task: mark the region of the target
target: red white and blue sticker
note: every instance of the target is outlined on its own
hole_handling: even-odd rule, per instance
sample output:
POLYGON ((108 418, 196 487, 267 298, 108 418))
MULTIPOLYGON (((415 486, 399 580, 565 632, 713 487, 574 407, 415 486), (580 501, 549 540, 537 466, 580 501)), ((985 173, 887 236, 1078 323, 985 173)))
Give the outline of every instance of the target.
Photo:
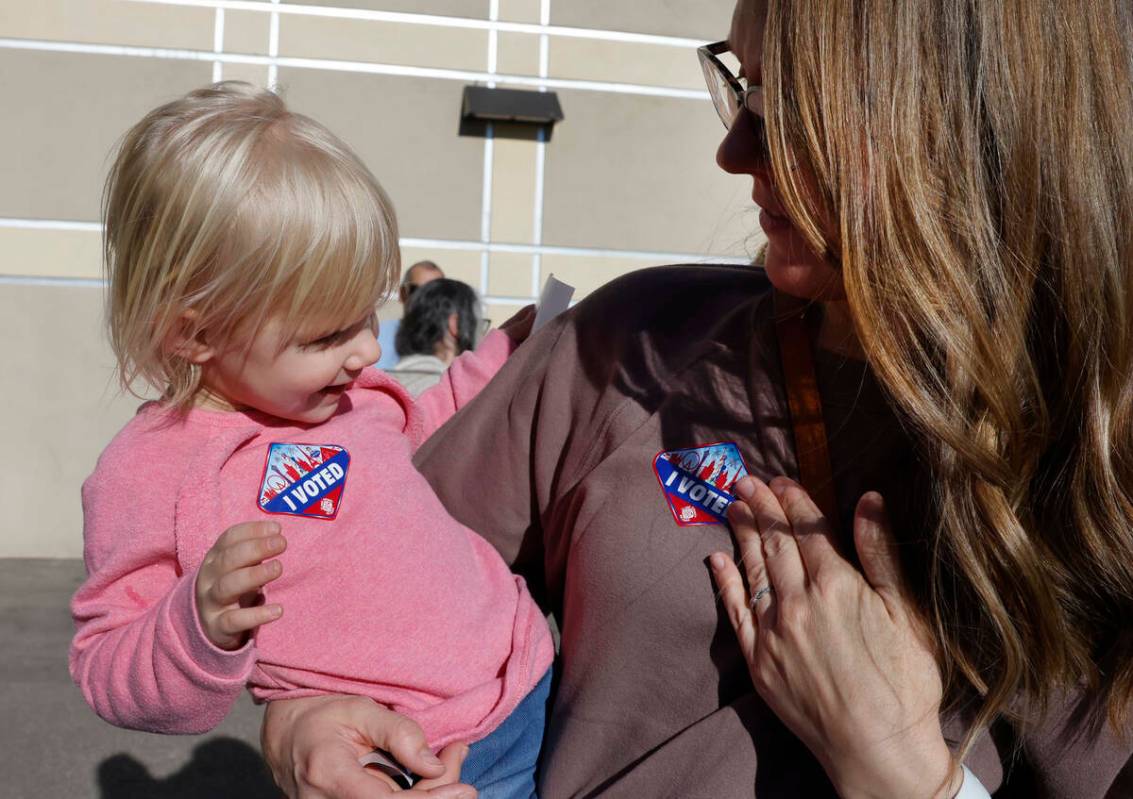
POLYGON ((338 514, 349 469, 350 456, 344 448, 336 445, 296 443, 272 443, 269 448, 259 494, 258 505, 265 513, 295 515, 332 521, 338 514))
POLYGON ((731 442, 722 442, 698 447, 660 452, 654 459, 653 468, 678 526, 687 526, 707 524, 726 524, 726 510, 736 498, 733 492, 735 483, 748 473, 737 445, 731 442))

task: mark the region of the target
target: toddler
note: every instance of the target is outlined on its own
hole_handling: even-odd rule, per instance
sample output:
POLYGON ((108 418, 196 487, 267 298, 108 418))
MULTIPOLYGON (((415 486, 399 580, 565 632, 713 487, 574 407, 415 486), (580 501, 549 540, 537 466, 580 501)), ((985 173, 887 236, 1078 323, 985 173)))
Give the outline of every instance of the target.
MULTIPOLYGON (((220 83, 155 109, 127 134, 108 179, 104 207, 111 339, 126 386, 141 378, 162 392, 162 400, 145 404, 108 446, 83 488, 86 579, 71 605, 77 629, 70 655, 70 671, 94 710, 111 724, 160 732, 200 733, 223 719, 245 684, 259 701, 338 692, 364 695, 418 721, 432 747, 472 741, 462 776, 486 797, 532 796, 553 647, 542 613, 490 544, 451 518, 409 460, 416 446, 485 385, 516 344, 500 330, 454 362, 441 383, 414 401, 397 382, 369 366, 379 358, 374 309, 398 279, 397 227, 387 196, 357 157, 324 126, 288 110, 279 96, 240 83, 220 83), (215 532, 257 516, 260 523, 239 525, 216 539, 215 532)), ((529 311, 509 323, 517 339, 530 324, 529 311)))

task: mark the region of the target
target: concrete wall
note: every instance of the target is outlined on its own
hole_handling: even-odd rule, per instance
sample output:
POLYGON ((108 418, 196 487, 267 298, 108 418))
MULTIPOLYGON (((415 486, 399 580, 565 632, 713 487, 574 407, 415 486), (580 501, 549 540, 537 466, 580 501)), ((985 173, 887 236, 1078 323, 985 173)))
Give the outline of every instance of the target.
MULTIPOLYGON (((496 322, 532 299, 546 274, 553 272, 586 293, 624 271, 665 261, 743 258, 755 248, 749 181, 719 173, 712 158, 723 129, 704 92, 694 46, 726 35, 732 0, 626 0, 304 0, 302 5, 266 1, 239 10, 178 4, 177 0, 5 0, 0 5, 0 325, 3 412, 0 416, 0 438, 15 457, 0 485, 0 557, 69 557, 81 553, 80 485, 105 443, 133 412, 138 400, 118 393, 102 327, 99 200, 103 178, 115 141, 146 109, 220 77, 277 86, 294 107, 325 122, 355 147, 393 197, 398 210, 406 262, 428 257, 481 291, 496 322), (566 117, 548 142, 460 137, 457 124, 463 85, 490 82, 521 88, 546 87, 558 92, 566 117)), ((400 313, 394 302, 382 309, 385 317, 400 313)))

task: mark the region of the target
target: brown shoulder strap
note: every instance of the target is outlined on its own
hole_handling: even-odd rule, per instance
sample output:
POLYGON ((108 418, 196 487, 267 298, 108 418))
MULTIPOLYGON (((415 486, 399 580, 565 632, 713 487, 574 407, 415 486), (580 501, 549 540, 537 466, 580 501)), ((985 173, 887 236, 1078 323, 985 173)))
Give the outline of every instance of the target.
POLYGON ((836 497, 821 401, 815 371, 810 339, 807 333, 805 317, 806 303, 776 291, 774 297, 774 315, 782 369, 785 380, 800 482, 835 530, 839 527, 836 497))

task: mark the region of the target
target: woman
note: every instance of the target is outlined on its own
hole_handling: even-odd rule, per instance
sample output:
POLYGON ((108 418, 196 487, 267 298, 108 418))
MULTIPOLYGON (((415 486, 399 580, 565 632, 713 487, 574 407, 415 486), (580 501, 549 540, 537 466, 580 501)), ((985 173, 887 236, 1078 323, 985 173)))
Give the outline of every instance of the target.
POLYGON ((453 360, 462 353, 476 346, 482 322, 479 299, 471 286, 453 279, 437 278, 415 290, 406 305, 406 311, 398 327, 395 340, 399 361, 388 373, 400 382, 415 397, 438 382, 453 360))
MULTIPOLYGON (((998 795, 1104 797, 1133 792, 1128 712, 1133 679, 1133 445, 1133 228, 1133 71, 1131 10, 1122 0, 1101 0, 1067 9, 1052 0, 909 0, 903 3, 740 0, 728 42, 744 70, 736 85, 704 54, 727 132, 717 157, 725 171, 750 174, 769 240, 765 269, 674 267, 635 273, 601 290, 524 346, 479 399, 423 447, 417 462, 455 516, 489 538, 554 611, 562 626, 561 671, 540 775, 543 796, 951 796, 974 787, 957 767, 961 758, 998 795), (720 441, 733 445, 755 479, 739 480, 730 516, 748 585, 730 562, 730 533, 703 503, 690 511, 669 464, 701 463, 720 441), (802 474, 810 494, 779 476, 802 474)), ((325 698, 269 707, 264 748, 282 785, 301 796, 361 796, 374 785, 350 761, 373 741, 431 776, 411 725, 351 699, 325 698)))

